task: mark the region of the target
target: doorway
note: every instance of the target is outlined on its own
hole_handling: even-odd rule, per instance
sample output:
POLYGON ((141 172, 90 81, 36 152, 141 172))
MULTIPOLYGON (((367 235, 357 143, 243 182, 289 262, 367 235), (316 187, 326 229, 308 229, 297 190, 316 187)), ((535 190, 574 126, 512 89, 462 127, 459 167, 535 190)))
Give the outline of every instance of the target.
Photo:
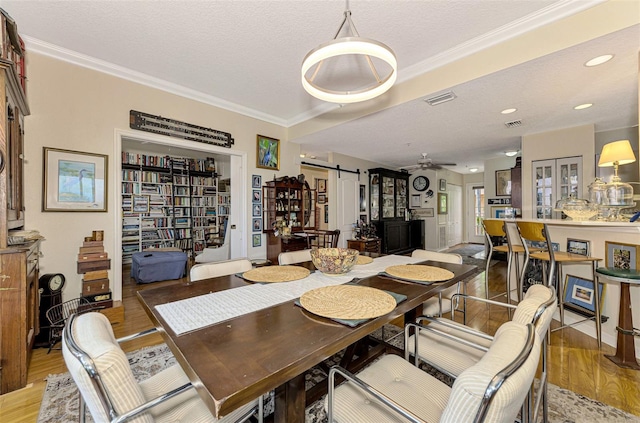
POLYGON ((463 242, 463 220, 462 187, 458 185, 448 184, 447 186, 449 199, 447 247, 450 247, 459 244, 463 242))
POLYGON ((467 194, 466 222, 467 232, 467 239, 469 243, 484 243, 484 233, 482 227, 482 219, 484 218, 485 202, 484 187, 477 184, 467 184, 466 188, 467 194))

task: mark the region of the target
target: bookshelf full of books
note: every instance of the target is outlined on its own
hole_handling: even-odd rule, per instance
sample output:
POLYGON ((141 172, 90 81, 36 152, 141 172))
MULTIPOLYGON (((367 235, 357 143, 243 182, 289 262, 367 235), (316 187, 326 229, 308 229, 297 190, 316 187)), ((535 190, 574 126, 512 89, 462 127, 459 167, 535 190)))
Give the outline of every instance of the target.
POLYGON ((122 152, 122 243, 123 263, 131 263, 131 253, 156 248, 178 247, 193 257, 208 246, 207 239, 210 234, 219 232, 221 227, 218 216, 218 180, 215 170, 215 162, 213 158, 201 159, 156 156, 122 152))

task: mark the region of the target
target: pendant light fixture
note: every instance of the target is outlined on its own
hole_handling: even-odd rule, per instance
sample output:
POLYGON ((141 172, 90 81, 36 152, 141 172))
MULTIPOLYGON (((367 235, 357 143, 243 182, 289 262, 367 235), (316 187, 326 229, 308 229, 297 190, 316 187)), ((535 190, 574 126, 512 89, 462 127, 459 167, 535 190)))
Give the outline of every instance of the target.
POLYGON ((360 102, 374 98, 386 92, 394 83, 397 77, 397 61, 394 53, 387 45, 371 39, 360 37, 351 19, 351 12, 349 8, 349 0, 346 0, 346 9, 344 13, 344 18, 333 40, 323 44, 312 50, 305 56, 302 66, 302 85, 307 92, 317 98, 329 102, 346 104, 360 102), (348 90, 334 90, 320 86, 314 82, 320 71, 325 60, 345 55, 360 55, 366 61, 374 79, 373 83, 365 87, 358 86, 348 90), (386 77, 380 77, 371 57, 385 61, 391 69, 386 77), (344 37, 338 38, 346 23, 350 34, 344 37), (315 69, 311 70, 315 65, 315 69))

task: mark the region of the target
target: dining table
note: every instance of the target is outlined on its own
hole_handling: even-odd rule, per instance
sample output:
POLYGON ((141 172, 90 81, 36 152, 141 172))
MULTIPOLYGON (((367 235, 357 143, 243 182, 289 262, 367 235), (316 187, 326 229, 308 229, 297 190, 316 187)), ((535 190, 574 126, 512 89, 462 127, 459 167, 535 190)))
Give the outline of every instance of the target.
MULTIPOLYGON (((410 282, 379 273, 352 281, 358 285, 376 288, 406 297, 389 313, 363 322, 353 327, 308 312, 293 300, 241 314, 226 320, 184 332, 176 331, 160 311, 164 305, 244 287, 250 283, 239 275, 230 275, 143 290, 137 293, 139 301, 212 414, 218 418, 270 391, 275 391, 274 422, 304 422, 307 402, 305 387, 305 372, 337 353, 356 343, 384 325, 401 317, 412 322, 421 310, 422 303, 442 290, 474 274, 477 266, 427 261, 418 263, 450 270, 455 276, 447 281, 428 284, 410 282)), ((309 262, 300 265, 310 268, 314 266, 309 262)))

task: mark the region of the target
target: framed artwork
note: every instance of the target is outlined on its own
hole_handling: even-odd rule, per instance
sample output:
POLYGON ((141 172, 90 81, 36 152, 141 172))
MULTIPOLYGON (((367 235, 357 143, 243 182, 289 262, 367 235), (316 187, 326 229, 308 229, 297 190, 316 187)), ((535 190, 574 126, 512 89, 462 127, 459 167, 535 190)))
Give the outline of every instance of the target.
POLYGON ((93 212, 107 212, 107 180, 108 156, 104 155, 44 147, 43 152, 44 179, 42 211, 93 212))
MULTIPOLYGON (((579 307, 595 313, 595 299, 594 282, 577 276, 566 275, 565 282, 565 295, 563 300, 565 305, 567 304, 579 307)), ((602 307, 602 302, 604 294, 604 285, 599 283, 599 289, 600 307, 602 307)))
POLYGON ((280 164, 280 140, 261 135, 257 135, 257 160, 256 167, 261 168, 275 170, 279 170, 280 164))
POLYGON ((262 231, 262 219, 260 218, 253 218, 252 220, 252 224, 253 232, 258 232, 262 231))
POLYGON ((259 175, 252 175, 252 188, 260 188, 261 186, 261 176, 259 175))
POLYGON ((605 261, 605 266, 619 269, 636 270, 640 269, 640 260, 638 252, 640 245, 617 243, 618 242, 605 241, 606 256, 605 261))
POLYGON ((424 216, 427 217, 433 217, 435 216, 434 212, 434 208, 426 208, 424 211, 424 216))
POLYGON ((445 179, 439 179, 439 191, 446 191, 446 186, 447 184, 445 179))
POLYGON ((320 193, 326 193, 326 180, 324 179, 320 179, 316 178, 316 184, 317 192, 320 193))
POLYGON ((448 212, 448 197, 446 193, 438 193, 438 214, 447 214, 448 212))
POLYGON ((501 219, 505 218, 506 207, 498 206, 492 206, 491 209, 491 215, 492 217, 497 219, 501 219))
POLYGON ((252 205, 252 216, 255 217, 261 217, 262 215, 262 204, 256 203, 252 205))
POLYGON ((325 204, 327 199, 325 194, 319 194, 317 199, 317 203, 320 204, 325 204))
POLYGON ((252 234, 252 243, 253 247, 260 247, 261 245, 261 241, 262 235, 260 234, 252 234))
POLYGON ((505 170, 499 170, 495 171, 496 187, 496 196, 511 196, 511 169, 507 169, 505 170))
POLYGON ((586 240, 582 240, 569 238, 567 240, 567 247, 566 251, 569 253, 577 254, 581 255, 588 256, 590 251, 590 242, 586 240))
POLYGON ((413 208, 419 208, 421 205, 421 194, 412 194, 411 196, 410 203, 410 207, 413 208))
POLYGON ((367 223, 367 216, 365 215, 360 215, 359 218, 360 221, 365 224, 367 223))
POLYGON ((328 224, 329 222, 329 205, 325 205, 324 208, 324 223, 328 224))
POLYGON ((360 213, 362 213, 366 212, 366 186, 364 185, 360 185, 359 188, 359 209, 360 213))
POLYGON ((137 213, 148 213, 150 208, 150 197, 145 195, 132 195, 132 212, 137 213))
POLYGON ((261 203, 262 198, 261 197, 261 191, 259 190, 253 190, 252 193, 252 203, 261 203))

